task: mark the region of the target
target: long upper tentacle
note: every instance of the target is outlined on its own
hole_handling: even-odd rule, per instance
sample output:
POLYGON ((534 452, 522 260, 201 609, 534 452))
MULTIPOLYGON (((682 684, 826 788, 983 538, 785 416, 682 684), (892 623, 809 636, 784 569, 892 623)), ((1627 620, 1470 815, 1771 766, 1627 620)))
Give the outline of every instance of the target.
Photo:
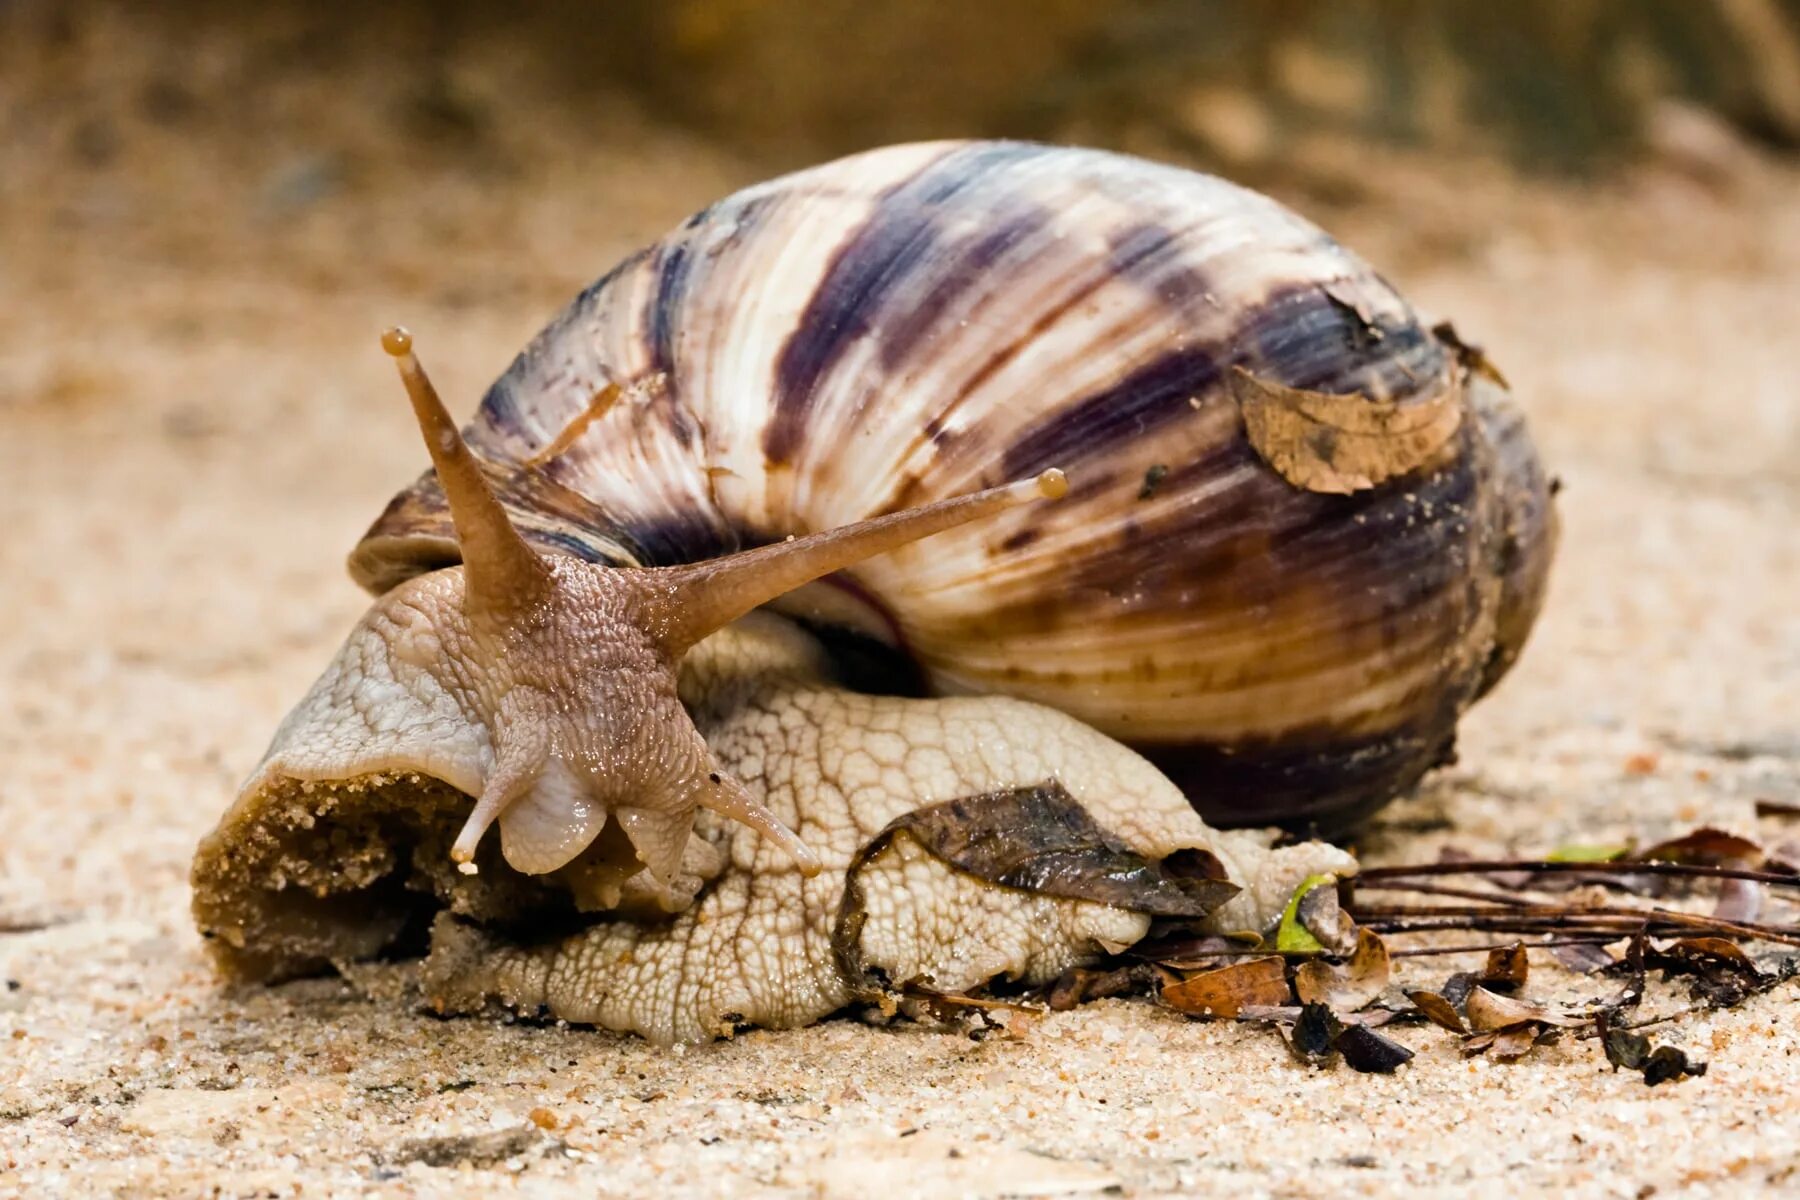
POLYGON ((394 327, 382 334, 382 347, 395 359, 449 506, 465 568, 466 582, 465 603, 471 616, 506 616, 527 606, 549 586, 549 567, 514 528, 481 472, 480 464, 464 440, 412 350, 412 337, 404 328, 394 327))
POLYGON ((708 561, 644 572, 666 588, 662 625, 666 645, 677 654, 750 611, 817 578, 929 536, 1037 499, 1058 499, 1067 493, 1068 482, 1060 470, 1050 469, 1036 477, 708 561))

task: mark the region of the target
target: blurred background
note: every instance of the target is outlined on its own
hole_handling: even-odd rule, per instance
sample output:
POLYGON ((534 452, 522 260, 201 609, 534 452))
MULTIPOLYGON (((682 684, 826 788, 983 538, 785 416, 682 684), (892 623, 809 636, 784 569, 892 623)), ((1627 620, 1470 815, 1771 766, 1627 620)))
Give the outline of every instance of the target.
POLYGON ((1210 168, 1313 204, 1400 207, 1408 185, 1425 194, 1407 220, 1421 239, 1479 240, 1479 224, 1456 212, 1496 174, 1595 188, 1652 165, 1716 195, 1742 185, 1756 160, 1800 148, 1800 0, 1515 0, 1509 4, 1420 0, 921 0, 878 6, 851 0, 625 0, 498 5, 462 0, 397 4, 180 2, 151 5, 0 0, 0 183, 8 242, 102 238, 116 254, 129 239, 172 260, 230 256, 230 237, 251 237, 289 279, 388 273, 426 246, 478 288, 468 255, 490 261, 502 282, 548 283, 558 296, 603 268, 614 246, 644 239, 724 187, 883 142, 940 136, 1005 135, 1102 145, 1210 168))

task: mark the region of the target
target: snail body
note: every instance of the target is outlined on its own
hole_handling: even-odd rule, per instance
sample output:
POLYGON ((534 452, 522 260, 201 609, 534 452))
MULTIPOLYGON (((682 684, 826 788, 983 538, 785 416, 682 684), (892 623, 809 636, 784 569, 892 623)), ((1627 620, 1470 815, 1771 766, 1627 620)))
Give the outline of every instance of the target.
POLYGON ((1040 979, 1173 915, 1232 930, 1263 925, 1302 876, 1355 865, 1318 842, 1271 851, 1265 836, 1214 833, 1195 812, 1232 824, 1342 825, 1404 788, 1447 754, 1457 717, 1516 657, 1541 598, 1553 534, 1546 485, 1521 421, 1477 353, 1424 323, 1369 267, 1277 203, 1219 180, 1112 154, 1011 143, 938 143, 880 150, 756 186, 710 207, 585 290, 510 366, 459 435, 401 334, 389 336, 436 468, 393 500, 350 557, 376 604, 293 715, 195 862, 196 914, 229 971, 266 979, 380 951, 433 911, 430 995, 446 1011, 498 1002, 671 1039, 813 1020, 887 980, 965 991, 997 976, 1040 979), (884 648, 850 691, 835 629, 884 648), (520 942, 517 930, 575 915, 587 926, 561 940, 520 942), (768 604, 826 639, 751 609, 768 604))

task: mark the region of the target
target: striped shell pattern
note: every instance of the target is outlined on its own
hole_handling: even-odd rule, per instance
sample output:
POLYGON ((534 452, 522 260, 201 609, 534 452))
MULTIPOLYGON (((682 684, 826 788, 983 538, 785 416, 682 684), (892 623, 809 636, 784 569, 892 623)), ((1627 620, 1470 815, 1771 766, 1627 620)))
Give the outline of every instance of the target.
MULTIPOLYGON (((540 546, 600 561, 658 564, 696 560, 1062 467, 1073 485, 1069 499, 947 532, 796 594, 786 607, 819 623, 848 626, 903 650, 934 691, 1012 693, 1060 708, 1148 753, 1214 821, 1339 824, 1381 802, 1448 755, 1457 717, 1512 661, 1540 602, 1554 532, 1545 479, 1511 400, 1476 372, 1454 335, 1433 333, 1387 283, 1328 236, 1274 201, 1216 178, 1107 153, 1015 143, 912 144, 868 153, 749 188, 706 209, 590 286, 532 342, 488 392, 467 434, 519 526, 540 546), (1408 429, 1412 454, 1391 477, 1310 478, 1291 456, 1318 462, 1358 438, 1383 446, 1408 429), (625 398, 555 449, 612 383, 625 398), (1303 426, 1299 434, 1267 433, 1264 411, 1303 426)), ((375 592, 457 555, 441 494, 429 475, 395 499, 352 556, 352 574, 375 592)))

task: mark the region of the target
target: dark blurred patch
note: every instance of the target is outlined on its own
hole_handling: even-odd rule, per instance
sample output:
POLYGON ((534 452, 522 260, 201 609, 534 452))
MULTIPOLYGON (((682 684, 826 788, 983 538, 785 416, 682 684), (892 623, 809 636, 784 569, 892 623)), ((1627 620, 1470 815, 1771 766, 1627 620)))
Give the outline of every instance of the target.
MULTIPOLYGON (((851 0, 619 0, 604 6, 569 0, 503 7, 462 0, 369 7, 342 0, 245 6, 189 0, 133 15, 169 33, 241 25, 257 44, 250 87, 296 72, 343 72, 347 63, 377 60, 404 98, 396 112, 370 114, 420 139, 480 143, 493 125, 492 98, 466 85, 468 65, 528 57, 531 77, 573 111, 602 118, 595 98, 628 91, 654 116, 690 125, 760 158, 795 164, 882 142, 940 136, 1008 135, 1088 142, 1207 162, 1245 179, 1286 178, 1360 195, 1380 190, 1357 147, 1378 143, 1460 153, 1500 151, 1526 167, 1585 173, 1645 148, 1715 175, 1736 151, 1706 123, 1779 146, 1800 147, 1800 0, 1520 0, 1507 4, 1422 4, 1407 0, 991 0, 920 0, 897 6, 851 0)), ((81 53, 78 31, 102 6, 26 0, 0 6, 0 34, 34 53, 81 53)), ((173 74, 142 95, 143 114, 164 126, 183 122, 196 104, 189 81, 173 74)))

